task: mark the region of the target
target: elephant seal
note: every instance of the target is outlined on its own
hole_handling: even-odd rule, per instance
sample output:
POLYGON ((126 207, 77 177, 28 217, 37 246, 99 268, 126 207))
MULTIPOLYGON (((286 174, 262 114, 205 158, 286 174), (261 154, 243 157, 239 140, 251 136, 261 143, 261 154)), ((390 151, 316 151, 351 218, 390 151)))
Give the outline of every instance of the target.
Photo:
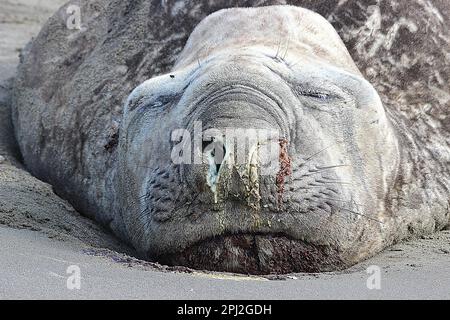
MULTIPOLYGON (((96 218, 137 249, 140 254, 150 260, 205 269, 249 273, 317 272, 341 269, 363 260, 409 234, 419 234, 444 228, 449 222, 448 203, 449 175, 444 163, 440 181, 424 198, 419 187, 404 183, 416 173, 407 164, 411 159, 411 150, 403 150, 409 135, 400 117, 385 110, 376 90, 361 74, 335 30, 327 20, 312 11, 294 6, 274 6, 257 8, 237 8, 222 10, 209 15, 194 29, 171 71, 145 81, 134 89, 120 110, 111 112, 109 133, 95 117, 104 117, 101 108, 90 112, 89 105, 95 105, 95 95, 83 106, 74 94, 70 100, 64 99, 67 91, 77 90, 77 84, 85 81, 80 75, 95 77, 88 69, 98 63, 97 57, 84 54, 100 43, 95 39, 82 45, 83 36, 68 61, 63 62, 77 79, 74 87, 55 88, 45 84, 38 93, 46 103, 57 101, 58 108, 48 109, 39 108, 26 93, 17 91, 14 114, 16 133, 27 165, 34 174, 53 183, 60 194, 68 198, 83 212, 96 218), (232 141, 241 137, 248 138, 243 149, 232 141), (263 170, 265 160, 276 164, 275 169, 263 170), (277 151, 264 153, 265 146, 270 146, 277 151), (79 61, 84 59, 88 62, 80 67, 79 61), (203 139, 195 141, 199 133, 203 139), (244 150, 241 160, 237 155, 244 150), (205 132, 214 132, 205 138, 205 132)), ((32 76, 19 76, 17 88, 39 86, 39 75, 32 76)), ((29 56, 34 57, 40 41, 51 36, 49 26, 30 50, 29 56)), ((116 72, 127 74, 129 68, 118 66, 116 72)), ((102 83, 94 91, 98 95, 108 83, 102 83)), ((34 62, 29 57, 23 64, 34 62)))

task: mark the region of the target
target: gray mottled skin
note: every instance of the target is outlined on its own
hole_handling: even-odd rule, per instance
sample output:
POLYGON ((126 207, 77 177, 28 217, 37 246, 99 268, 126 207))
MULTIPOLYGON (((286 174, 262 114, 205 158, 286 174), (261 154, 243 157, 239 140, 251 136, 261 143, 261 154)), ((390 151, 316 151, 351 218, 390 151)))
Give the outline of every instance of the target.
POLYGON ((219 12, 202 22, 187 41, 194 27, 209 14, 225 7, 285 4, 281 1, 207 1, 201 2, 167 1, 71 1, 81 6, 83 30, 68 30, 65 26, 65 7, 51 18, 40 34, 25 51, 15 86, 13 111, 16 133, 26 164, 34 175, 53 184, 58 193, 71 201, 78 210, 108 226, 150 259, 202 268, 259 273, 332 270, 353 264, 408 236, 425 234, 444 228, 449 222, 449 65, 449 6, 443 1, 299 1, 287 2, 318 12, 332 24, 348 48, 350 56, 331 26, 321 16, 296 8, 285 7, 219 12), (217 202, 205 181, 207 165, 175 166, 170 161, 170 133, 173 128, 189 127, 198 118, 207 126, 266 127, 280 130, 289 143, 288 153, 292 160, 292 172, 285 178, 283 195, 279 199, 275 176, 245 175, 250 169, 232 165, 223 167, 217 202), (238 86, 223 99, 215 98, 219 89, 238 86), (256 107, 258 119, 250 118, 256 107), (327 93, 318 96, 307 92, 327 93))

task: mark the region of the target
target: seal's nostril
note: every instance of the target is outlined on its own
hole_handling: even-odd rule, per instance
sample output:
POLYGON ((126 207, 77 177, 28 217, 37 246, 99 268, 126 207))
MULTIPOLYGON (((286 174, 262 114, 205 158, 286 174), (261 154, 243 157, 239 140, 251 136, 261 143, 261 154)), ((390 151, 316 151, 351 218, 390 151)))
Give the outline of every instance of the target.
POLYGON ((203 154, 209 159, 214 160, 212 161, 215 165, 216 167, 216 172, 219 172, 221 166, 224 160, 226 153, 226 149, 224 143, 220 141, 215 140, 211 142, 209 141, 203 141, 202 148, 203 146, 203 154))
POLYGON ((214 139, 212 142, 208 143, 203 142, 203 154, 207 161, 209 165, 206 179, 207 183, 210 187, 215 196, 215 202, 217 202, 216 186, 219 178, 220 169, 225 157, 226 151, 224 144, 222 141, 214 139))

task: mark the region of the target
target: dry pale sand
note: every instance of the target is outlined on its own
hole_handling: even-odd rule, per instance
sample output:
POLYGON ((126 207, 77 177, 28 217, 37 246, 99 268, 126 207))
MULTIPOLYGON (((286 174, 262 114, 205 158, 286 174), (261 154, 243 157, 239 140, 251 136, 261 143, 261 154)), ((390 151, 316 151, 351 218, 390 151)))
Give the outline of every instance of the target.
POLYGON ((428 237, 399 244, 375 257, 344 272, 315 275, 296 274, 270 281, 266 278, 248 277, 215 273, 199 272, 161 266, 131 258, 133 251, 121 244, 111 235, 91 221, 81 216, 66 202, 54 194, 51 186, 36 179, 26 172, 20 163, 20 156, 15 143, 9 115, 9 92, 21 49, 39 30, 40 25, 65 1, 61 0, 0 0, 0 244, 0 299, 18 298, 46 299, 51 298, 96 298, 209 299, 239 299, 364 298, 374 299, 385 298, 445 298, 450 299, 450 231, 444 231, 428 237), (81 290, 68 290, 66 286, 67 275, 66 270, 69 265, 78 265, 81 270, 81 290), (365 271, 370 264, 381 267, 381 290, 369 290, 365 284, 369 276, 365 271))

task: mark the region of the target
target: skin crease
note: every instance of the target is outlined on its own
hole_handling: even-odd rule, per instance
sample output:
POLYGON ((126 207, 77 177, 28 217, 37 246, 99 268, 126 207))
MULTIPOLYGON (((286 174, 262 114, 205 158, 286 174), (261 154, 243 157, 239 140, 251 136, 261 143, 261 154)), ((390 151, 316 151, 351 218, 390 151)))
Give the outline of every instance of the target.
MULTIPOLYGON (((375 90, 359 73, 335 31, 321 16, 305 9, 290 7, 272 8, 224 10, 208 16, 193 32, 171 73, 143 82, 129 97, 122 122, 119 149, 119 188, 125 192, 120 205, 123 209, 125 225, 135 247, 150 258, 155 257, 172 263, 196 265, 197 260, 191 256, 201 252, 226 257, 209 267, 231 271, 244 271, 240 262, 267 251, 270 259, 279 253, 273 238, 279 238, 290 251, 300 247, 324 260, 315 263, 317 270, 327 270, 351 264, 381 249, 383 229, 390 227, 384 200, 398 171, 399 151, 394 132, 375 90), (166 134, 180 128, 192 130, 193 121, 202 121, 204 128, 264 128, 278 131, 288 142, 288 153, 292 160, 292 173, 287 176, 282 197, 277 198, 276 175, 258 176, 257 198, 253 201, 238 184, 251 185, 250 179, 233 177, 233 172, 245 172, 245 168, 234 163, 220 166, 218 189, 222 190, 216 205, 211 189, 206 184, 208 165, 174 165, 171 160, 171 147, 166 134), (267 23, 269 15, 281 23, 277 29, 267 23), (286 44, 281 44, 277 33, 288 35, 286 44), (245 251, 245 243, 258 248, 252 253, 245 251), (228 190, 237 188, 239 197, 234 199, 228 190), (193 245, 197 251, 181 253, 193 245), (316 252, 310 245, 326 249, 316 252), (225 239, 219 244, 210 244, 220 238, 225 239), (246 29, 254 31, 249 37, 246 29)), ((271 267, 284 271, 304 271, 304 263, 271 267)), ((269 268, 260 262, 258 268, 249 262, 246 268, 256 273, 269 268)))
MULTIPOLYGON (((446 47, 448 42, 448 5, 443 1, 421 2, 379 1, 379 7, 364 1, 302 1, 264 0, 253 3, 242 0, 175 1, 117 0, 76 0, 83 14, 82 30, 67 30, 65 5, 47 23, 30 45, 24 48, 13 91, 12 111, 15 133, 27 169, 38 178, 51 184, 57 194, 71 203, 77 211, 95 220, 138 250, 141 258, 202 269, 249 273, 315 272, 341 269, 358 262, 405 238, 427 235, 449 225, 450 158, 448 120, 446 47), (243 162, 235 162, 228 135, 222 137, 226 158, 220 166, 212 165, 207 155, 199 165, 173 164, 171 156, 180 144, 170 138, 177 129, 187 129, 192 136, 198 120, 204 128, 264 129, 280 133, 278 137, 253 140, 243 162), (275 171, 263 174, 260 159, 264 145, 276 143, 281 148, 272 160, 281 166, 275 171), (269 5, 287 2, 319 12, 326 18, 300 7, 285 6, 218 10, 222 8, 269 5), (337 29, 352 57, 327 19, 337 29)), ((201 142, 189 150, 197 156, 211 144, 201 142)))

